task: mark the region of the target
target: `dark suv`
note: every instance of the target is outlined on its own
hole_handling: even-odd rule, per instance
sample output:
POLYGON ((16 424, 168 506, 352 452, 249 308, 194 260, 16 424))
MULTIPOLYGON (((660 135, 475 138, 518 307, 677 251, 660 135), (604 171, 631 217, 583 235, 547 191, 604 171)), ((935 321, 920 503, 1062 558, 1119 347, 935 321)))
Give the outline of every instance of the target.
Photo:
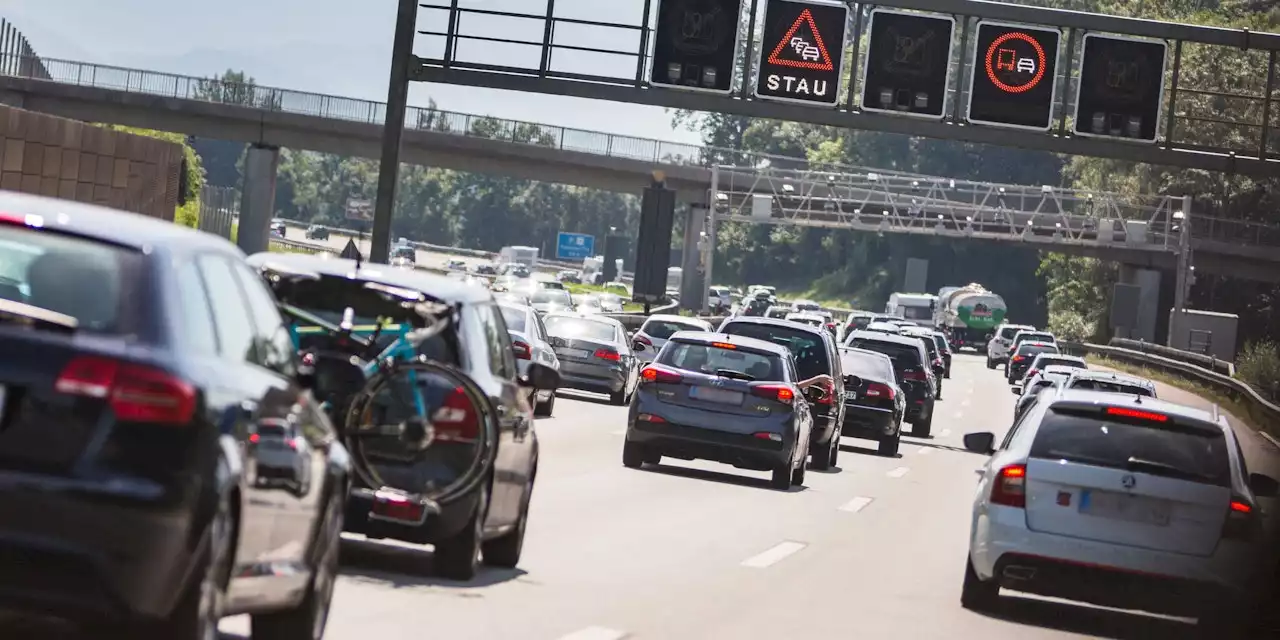
POLYGON ((911 436, 924 437, 930 436, 936 396, 936 378, 931 370, 925 344, 918 338, 865 331, 856 331, 847 338, 845 346, 883 353, 891 358, 896 375, 907 396, 905 419, 913 425, 911 436))
POLYGON ((793 355, 799 379, 803 380, 824 374, 828 375, 834 380, 834 387, 826 389, 826 395, 812 405, 813 427, 810 443, 811 463, 814 470, 826 470, 836 466, 839 450, 840 430, 844 420, 844 406, 843 402, 844 382, 840 359, 834 338, 825 328, 769 318, 739 316, 726 319, 718 329, 718 333, 756 338, 788 347, 793 355))
MULTIPOLYGON (((460 307, 460 319, 451 329, 419 344, 419 355, 459 368, 484 391, 499 417, 500 434, 492 476, 475 491, 440 498, 441 513, 426 518, 417 526, 370 517, 376 487, 354 486, 347 503, 346 530, 375 538, 388 538, 435 546, 434 564, 439 574, 464 581, 475 576, 482 548, 484 564, 513 568, 519 561, 538 459, 538 446, 529 391, 530 379, 520 377, 505 321, 489 292, 479 286, 420 271, 393 270, 343 259, 323 259, 303 254, 265 253, 249 257, 250 262, 269 276, 274 272, 316 274, 318 279, 279 278, 276 290, 281 300, 336 324, 347 305, 356 311, 355 325, 372 324, 375 317, 387 317, 396 322, 409 322, 381 303, 370 283, 420 292, 432 300, 460 307)), ((429 457, 416 459, 407 473, 403 461, 389 460, 380 474, 450 480, 467 471, 447 460, 429 457)))

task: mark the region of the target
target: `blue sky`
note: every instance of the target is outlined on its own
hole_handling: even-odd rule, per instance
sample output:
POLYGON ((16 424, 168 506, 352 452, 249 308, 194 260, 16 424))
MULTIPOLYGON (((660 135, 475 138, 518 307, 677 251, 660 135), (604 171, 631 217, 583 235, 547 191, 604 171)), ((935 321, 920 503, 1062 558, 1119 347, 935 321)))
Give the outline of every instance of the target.
MULTIPOLYGON (((385 97, 396 0, 227 0, 195 3, 187 0, 0 0, 0 16, 13 21, 43 56, 209 77, 230 68, 245 70, 261 84, 383 101, 385 97)), ((444 109, 683 142, 697 142, 694 133, 672 130, 670 114, 662 108, 444 85, 412 86, 410 104, 425 105, 431 97, 444 109)), ((556 0, 556 16, 638 24, 642 15, 642 0, 556 0)), ((634 59, 561 51, 554 62, 560 70, 611 75, 634 72, 634 59)), ((458 49, 461 58, 488 63, 526 65, 538 56, 537 49, 463 41, 458 49)), ((583 46, 633 49, 634 36, 623 31, 565 26, 556 34, 559 42, 583 46)), ((471 16, 464 30, 515 39, 541 39, 541 22, 471 16)), ((545 0, 461 0, 460 6, 535 14, 545 13, 545 0)), ((418 29, 443 31, 444 12, 421 9, 418 29)), ((440 54, 443 40, 420 36, 414 46, 419 55, 440 54)), ((434 4, 447 4, 447 0, 430 0, 434 4)))

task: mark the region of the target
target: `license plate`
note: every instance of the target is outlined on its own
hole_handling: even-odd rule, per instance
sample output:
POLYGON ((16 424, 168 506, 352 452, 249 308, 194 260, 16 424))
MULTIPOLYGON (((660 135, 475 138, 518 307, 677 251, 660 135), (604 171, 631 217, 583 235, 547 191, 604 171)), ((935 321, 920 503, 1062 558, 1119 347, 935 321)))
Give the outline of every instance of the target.
POLYGON ((558 354, 565 356, 577 358, 587 358, 591 355, 589 351, 580 349, 564 348, 557 350, 558 354))
POLYGON ((742 392, 704 387, 699 387, 695 386, 690 388, 690 396, 695 399, 710 402, 728 404, 741 404, 743 397, 742 392))
POLYGON ((845 391, 843 394, 844 401, 849 402, 857 400, 858 396, 856 391, 845 391))
POLYGON ((1112 492, 1085 490, 1081 492, 1080 512, 1087 515, 1157 526, 1168 526, 1171 519, 1171 504, 1166 501, 1112 492))

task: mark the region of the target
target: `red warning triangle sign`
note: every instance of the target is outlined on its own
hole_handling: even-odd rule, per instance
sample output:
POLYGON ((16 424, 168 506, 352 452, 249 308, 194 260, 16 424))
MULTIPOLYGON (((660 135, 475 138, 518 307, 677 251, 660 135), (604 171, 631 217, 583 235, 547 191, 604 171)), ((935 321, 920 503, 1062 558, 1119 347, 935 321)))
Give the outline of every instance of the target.
POLYGON ((822 71, 834 71, 834 64, 810 11, 807 7, 801 13, 771 53, 767 60, 770 65, 783 66, 822 71))

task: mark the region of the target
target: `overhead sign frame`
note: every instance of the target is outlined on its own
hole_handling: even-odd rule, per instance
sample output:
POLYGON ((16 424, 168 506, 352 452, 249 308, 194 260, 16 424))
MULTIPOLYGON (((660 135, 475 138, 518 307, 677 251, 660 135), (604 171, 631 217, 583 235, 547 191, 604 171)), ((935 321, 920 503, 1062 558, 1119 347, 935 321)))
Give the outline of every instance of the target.
POLYGON ((1081 44, 1081 58, 1080 73, 1083 74, 1088 41, 1093 38, 1159 45, 1163 50, 1159 75, 1159 85, 1153 135, 1150 139, 1094 133, 1090 131, 1082 131, 1077 128, 1082 121, 1080 110, 1080 99, 1084 84, 1082 80, 1076 82, 1073 113, 1074 119, 1073 134, 1083 137, 1130 142, 1136 144, 1153 145, 1158 142, 1160 135, 1160 124, 1164 116, 1165 98, 1165 74, 1168 68, 1169 51, 1168 42, 1163 40, 1107 33, 1098 33, 1090 32, 1084 34, 1081 44))
POLYGON ((776 45, 770 47, 768 41, 763 41, 759 57, 756 61, 756 76, 752 81, 752 96, 757 100, 805 105, 812 107, 828 106, 833 107, 840 106, 839 94, 843 82, 844 50, 849 36, 847 28, 850 8, 846 3, 838 0, 764 0, 762 9, 765 22, 762 37, 768 37, 768 20, 769 10, 775 3, 808 6, 823 6, 842 10, 844 15, 841 26, 841 36, 833 54, 831 41, 823 37, 812 15, 806 6, 776 45), (792 67, 834 73, 831 101, 775 96, 761 93, 761 84, 766 78, 766 67, 771 65, 792 67), (815 36, 819 62, 806 63, 778 58, 801 25, 807 21, 815 36))
POLYGON ((953 15, 877 7, 871 11, 866 29, 868 36, 868 46, 863 61, 860 83, 860 92, 859 109, 864 111, 931 120, 944 120, 947 116, 946 102, 952 82, 953 67, 950 63, 951 52, 956 48, 955 33, 957 21, 953 15), (872 48, 870 39, 874 31, 875 19, 878 14, 897 15, 942 20, 950 22, 950 30, 948 38, 948 63, 942 93, 941 115, 937 115, 866 106, 868 94, 867 78, 869 74, 872 48))
POLYGON ((650 67, 648 77, 649 84, 653 86, 707 94, 726 95, 733 93, 733 80, 737 70, 739 46, 743 43, 738 25, 742 17, 743 0, 729 0, 737 6, 737 19, 733 21, 732 38, 733 44, 729 58, 729 64, 723 71, 728 79, 727 89, 720 89, 661 81, 654 78, 658 77, 658 51, 662 33, 659 28, 663 16, 667 15, 665 11, 673 4, 688 2, 692 0, 657 0, 657 18, 653 32, 653 41, 649 49, 650 67))
MULTIPOLYGON (((974 27, 974 41, 970 79, 964 119, 967 123, 1002 128, 1041 132, 1049 132, 1053 127, 1053 108, 1057 101, 1058 93, 1057 71, 1063 37, 1063 32, 1061 28, 1048 25, 1028 24, 990 20, 980 20, 974 27), (980 36, 983 26, 991 26, 1022 30, 1047 32, 1056 34, 1056 47, 1053 53, 1054 58, 1054 70, 1050 92, 1048 112, 1045 126, 1031 126, 994 121, 973 119, 972 112, 974 89, 978 79, 978 74, 985 71, 989 80, 999 88, 1014 94, 1025 92, 1033 88, 1044 78, 1044 63, 1048 53, 1032 38, 1031 43, 1042 59, 1037 66, 1037 73, 1033 81, 1016 86, 1008 86, 994 76, 994 71, 989 68, 991 51, 1003 41, 999 38, 988 46, 988 52, 980 57, 978 49, 980 36)), ((1015 34, 1006 34, 1000 38, 1016 38, 1015 34)))

